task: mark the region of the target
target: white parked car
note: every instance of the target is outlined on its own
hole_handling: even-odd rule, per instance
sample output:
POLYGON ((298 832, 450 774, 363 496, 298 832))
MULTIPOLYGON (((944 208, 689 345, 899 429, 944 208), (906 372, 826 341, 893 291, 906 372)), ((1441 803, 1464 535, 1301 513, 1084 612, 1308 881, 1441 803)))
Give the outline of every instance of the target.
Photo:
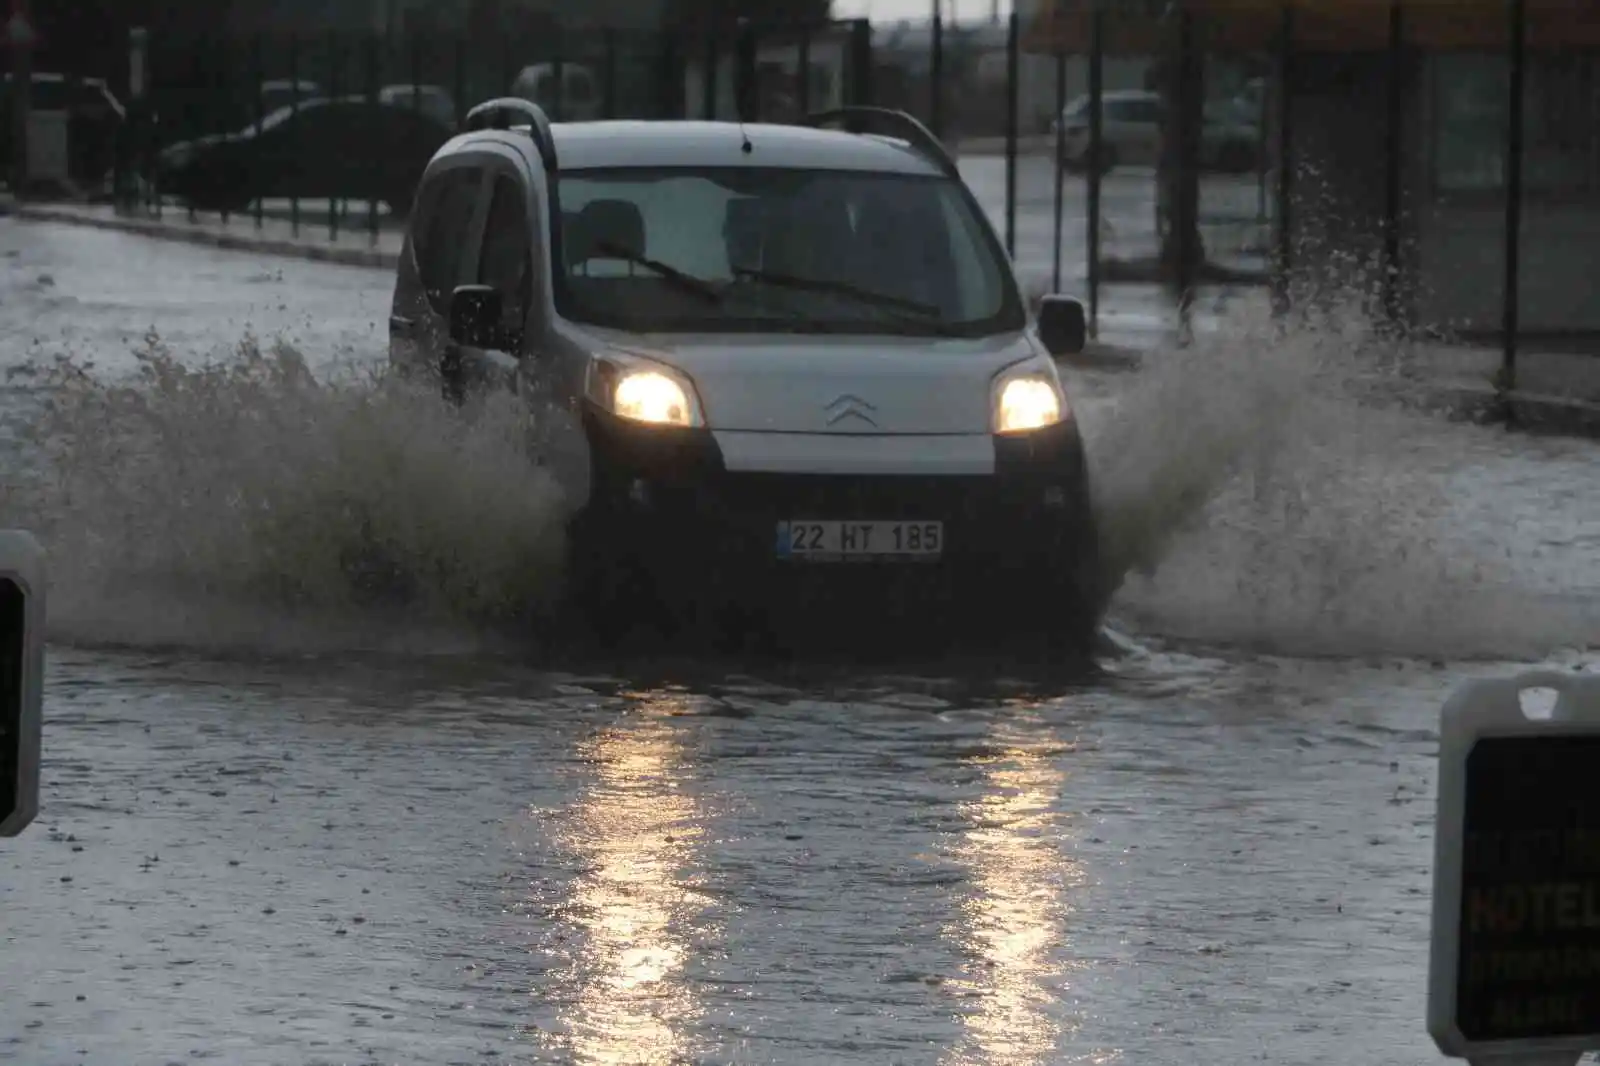
MULTIPOLYGON (((1159 93, 1142 90, 1117 90, 1102 94, 1102 173, 1118 165, 1154 165, 1160 156, 1162 103, 1159 93)), ((1247 172, 1257 165, 1261 140, 1260 127, 1253 117, 1231 104, 1225 106, 1207 105, 1203 116, 1200 165, 1207 169, 1234 173, 1247 172)), ((1085 94, 1068 103, 1058 121, 1062 127, 1062 160, 1069 170, 1080 171, 1087 168, 1090 148, 1090 98, 1085 94)))
POLYGON ((586 121, 600 118, 604 102, 598 87, 599 83, 592 68, 580 63, 560 64, 558 80, 556 65, 544 61, 524 67, 514 79, 510 89, 511 95, 539 105, 547 113, 569 121, 586 121))
POLYGON ((391 317, 391 360, 403 372, 436 374, 450 396, 507 384, 531 401, 544 430, 541 457, 573 501, 571 581, 600 621, 622 622, 625 587, 649 589, 655 603, 769 608, 789 594, 833 596, 890 588, 988 604, 994 623, 1017 619, 1079 644, 1092 639, 1101 605, 1101 578, 1084 451, 1074 410, 1052 357, 1082 350, 1086 330, 1081 302, 1046 296, 1034 323, 995 231, 935 138, 907 114, 850 108, 790 126, 687 121, 550 124, 538 106, 509 98, 479 105, 425 171, 399 267, 391 317))

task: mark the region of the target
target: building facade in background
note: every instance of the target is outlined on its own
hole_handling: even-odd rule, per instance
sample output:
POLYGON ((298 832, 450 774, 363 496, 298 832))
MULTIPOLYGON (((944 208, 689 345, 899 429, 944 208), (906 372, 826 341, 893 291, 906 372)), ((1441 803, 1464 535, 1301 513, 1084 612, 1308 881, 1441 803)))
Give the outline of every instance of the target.
MULTIPOLYGON (((1287 99, 1295 193, 1292 228, 1297 262, 1375 263, 1383 245, 1389 208, 1391 120, 1398 122, 1399 219, 1410 315, 1417 324, 1488 334, 1499 330, 1503 300, 1512 5, 1505 0, 1400 0, 1398 49, 1392 50, 1391 0, 1291 0, 1290 81, 1269 77, 1269 151, 1275 152, 1277 101, 1287 99), (1398 77, 1398 110, 1391 112, 1390 76, 1398 77)), ((1529 336, 1600 333, 1600 302, 1594 301, 1594 278, 1600 275, 1600 5, 1586 0, 1525 0, 1525 81, 1520 303, 1522 331, 1529 336)), ((1285 0, 1188 0, 1210 78, 1242 63, 1275 72, 1281 49, 1285 0)), ((1017 0, 1026 11, 1025 40, 1029 52, 1087 54, 1091 0, 1017 0)), ((1142 16, 1114 3, 1106 23, 1106 51, 1119 62, 1157 57, 1170 37, 1170 5, 1160 1, 1142 16)))

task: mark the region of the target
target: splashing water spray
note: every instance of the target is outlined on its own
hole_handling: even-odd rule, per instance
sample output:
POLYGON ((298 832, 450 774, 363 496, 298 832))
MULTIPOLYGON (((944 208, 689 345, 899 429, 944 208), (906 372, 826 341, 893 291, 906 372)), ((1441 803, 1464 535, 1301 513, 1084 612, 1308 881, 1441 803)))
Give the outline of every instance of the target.
MULTIPOLYGON (((537 459, 538 414, 509 394, 479 398, 460 411, 429 390, 372 367, 313 371, 300 351, 247 336, 228 360, 198 364, 147 337, 132 375, 105 375, 75 355, 12 372, 5 399, 21 427, 0 476, 0 523, 34 529, 54 557, 53 635, 81 641, 241 645, 253 647, 472 649, 539 630, 558 601, 568 505, 537 459)), ((1453 655, 1534 653, 1591 641, 1600 633, 1593 596, 1576 602, 1529 591, 1492 526, 1463 524, 1459 469, 1502 460, 1506 438, 1484 429, 1446 424, 1376 399, 1393 393, 1396 347, 1378 340, 1359 287, 1304 303, 1291 321, 1248 311, 1234 315, 1229 332, 1148 356, 1145 369, 1098 402, 1081 403, 1115 618, 1145 633, 1299 653, 1453 655)), ((1074 392, 1107 391, 1068 372, 1074 392)))

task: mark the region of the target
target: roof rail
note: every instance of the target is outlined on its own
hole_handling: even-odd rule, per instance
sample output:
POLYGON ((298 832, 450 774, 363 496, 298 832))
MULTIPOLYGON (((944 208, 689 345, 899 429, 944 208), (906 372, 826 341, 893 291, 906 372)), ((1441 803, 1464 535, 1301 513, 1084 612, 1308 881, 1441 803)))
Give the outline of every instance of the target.
POLYGON ((913 116, 902 110, 864 106, 851 106, 807 115, 800 124, 816 128, 834 128, 857 134, 873 134, 905 140, 915 149, 927 157, 948 176, 960 177, 957 164, 937 137, 913 116))
POLYGON ((502 97, 489 100, 472 107, 466 114, 462 123, 462 132, 490 129, 497 130, 519 130, 527 133, 536 147, 547 171, 556 171, 558 164, 550 122, 544 110, 538 105, 521 97, 502 97))

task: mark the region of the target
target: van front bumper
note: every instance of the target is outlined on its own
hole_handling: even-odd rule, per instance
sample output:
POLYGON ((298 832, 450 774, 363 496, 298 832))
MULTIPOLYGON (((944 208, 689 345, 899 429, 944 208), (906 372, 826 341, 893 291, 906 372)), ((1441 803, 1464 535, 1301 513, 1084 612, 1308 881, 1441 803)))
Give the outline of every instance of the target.
POLYGON ((734 599, 782 600, 787 594, 838 601, 855 596, 870 601, 908 591, 964 596, 977 591, 1024 597, 1063 582, 1080 586, 1099 565, 1082 443, 1072 421, 1030 435, 995 437, 992 473, 850 475, 730 471, 714 436, 708 431, 643 427, 591 409, 584 417, 595 471, 587 517, 604 528, 602 549, 648 569, 667 595, 717 594, 734 599), (827 521, 942 522, 942 551, 936 556, 859 556, 821 561, 783 556, 777 548, 780 522, 827 521))

